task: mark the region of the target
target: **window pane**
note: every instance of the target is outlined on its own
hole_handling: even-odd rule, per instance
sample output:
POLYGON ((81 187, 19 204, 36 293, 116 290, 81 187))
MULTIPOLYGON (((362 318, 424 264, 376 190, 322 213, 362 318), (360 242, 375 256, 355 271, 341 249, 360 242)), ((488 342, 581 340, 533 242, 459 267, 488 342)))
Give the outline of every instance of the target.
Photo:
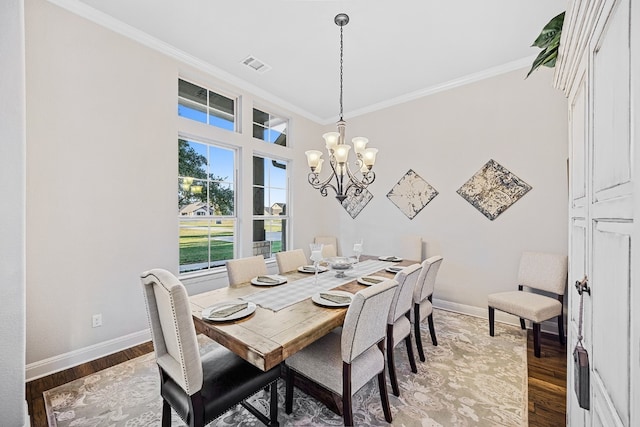
POLYGON ((204 144, 189 141, 182 139, 178 139, 179 151, 179 176, 184 177, 202 178, 206 179, 208 175, 208 147, 204 144))
POLYGON ((209 220, 201 221, 180 221, 180 231, 179 235, 180 247, 180 273, 207 269, 209 265, 209 220))
POLYGON ((254 108, 253 111, 253 137, 272 143, 284 146, 287 146, 286 136, 288 121, 287 119, 270 114, 254 108))
POLYGON ((215 267, 224 265, 226 260, 233 259, 234 255, 235 229, 235 220, 231 219, 224 219, 212 221, 211 230, 210 248, 211 258, 211 266, 215 267))
POLYGON ((253 215, 265 215, 265 213, 269 207, 269 201, 265 197, 265 189, 261 187, 253 187, 253 215))
POLYGON ((190 100, 205 106, 207 105, 207 90, 201 87, 186 81, 179 79, 179 96, 188 100, 190 100))
POLYGON ((212 206, 212 214, 218 216, 230 216, 234 214, 235 210, 235 197, 233 184, 229 184, 216 182, 209 182, 209 188, 210 206, 212 206))
POLYGON ((254 251, 254 255, 262 254, 266 258, 271 258, 278 252, 287 250, 286 245, 286 220, 254 220, 254 240, 253 245, 254 251))
POLYGON ((234 161, 234 152, 230 150, 221 148, 220 147, 210 146, 209 150, 210 156, 210 167, 211 179, 215 181, 221 181, 229 183, 234 183, 234 172, 235 168, 234 161))
POLYGON ((178 204, 181 217, 182 216, 194 216, 211 215, 208 203, 206 181, 189 178, 179 178, 178 191, 178 204))
POLYGON ((207 123, 207 116, 206 107, 195 103, 183 100, 179 100, 178 111, 178 115, 193 120, 204 123, 207 123))

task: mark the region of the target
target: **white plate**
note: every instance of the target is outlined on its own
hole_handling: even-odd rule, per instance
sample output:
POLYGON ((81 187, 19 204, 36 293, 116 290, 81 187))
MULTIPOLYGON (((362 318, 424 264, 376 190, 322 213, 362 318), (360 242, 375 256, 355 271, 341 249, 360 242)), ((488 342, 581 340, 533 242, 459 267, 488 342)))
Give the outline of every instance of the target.
POLYGON ((403 261, 403 259, 399 257, 391 256, 380 256, 378 259, 382 261, 398 262, 403 261))
POLYGON ((395 266, 390 266, 386 268, 385 267, 385 271, 392 273, 398 273, 398 272, 403 270, 404 268, 405 267, 395 266))
POLYGON ((252 278, 251 281, 252 284, 258 286, 275 286, 283 284, 287 282, 287 278, 283 276, 275 275, 265 275, 263 276, 268 277, 277 281, 276 283, 266 282, 259 281, 258 278, 259 276, 252 278))
POLYGON ((202 317, 204 320, 221 322, 235 320, 245 317, 253 313, 256 309, 256 304, 252 302, 247 302, 248 306, 244 309, 229 315, 225 317, 212 317, 210 313, 224 308, 230 306, 241 303, 244 303, 244 301, 238 300, 233 300, 220 303, 214 305, 206 308, 202 312, 202 317))
MULTIPOLYGON (((298 267, 299 272, 315 274, 315 267, 312 265, 306 265, 298 267)), ((320 265, 318 267, 318 273, 321 273, 327 271, 328 269, 327 267, 320 265)))
POLYGON ((346 303, 336 303, 332 301, 322 298, 319 293, 314 294, 311 298, 313 302, 320 305, 330 307, 344 307, 349 305, 353 297, 353 294, 345 291, 325 291, 324 293, 342 296, 346 296, 350 297, 350 301, 346 303))
POLYGON ((357 282, 363 285, 368 286, 370 286, 380 283, 383 281, 388 279, 386 277, 378 276, 362 276, 357 278, 357 282), (376 279, 381 281, 381 282, 377 282, 375 283, 367 281, 368 278, 376 279))

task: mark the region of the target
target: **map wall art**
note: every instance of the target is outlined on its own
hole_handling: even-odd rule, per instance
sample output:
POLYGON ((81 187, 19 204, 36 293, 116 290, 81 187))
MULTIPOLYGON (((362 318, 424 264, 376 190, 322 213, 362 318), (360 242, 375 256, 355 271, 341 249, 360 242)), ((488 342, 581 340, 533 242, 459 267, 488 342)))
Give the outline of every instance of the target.
POLYGON ((409 219, 413 219, 439 192, 410 168, 409 170, 388 193, 387 196, 391 202, 395 204, 409 219))
POLYGON ((531 186, 494 160, 491 159, 465 183, 456 192, 477 209, 490 220, 493 220, 532 189, 531 186))

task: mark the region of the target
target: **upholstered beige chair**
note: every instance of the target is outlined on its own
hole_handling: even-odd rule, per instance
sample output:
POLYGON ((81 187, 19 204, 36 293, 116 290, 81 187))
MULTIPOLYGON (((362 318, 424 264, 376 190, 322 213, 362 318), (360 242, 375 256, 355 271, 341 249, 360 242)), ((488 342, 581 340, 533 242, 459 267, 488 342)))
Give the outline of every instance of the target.
POLYGON ((387 423, 392 421, 386 385, 384 351, 386 315, 381 317, 380 313, 388 313, 397 285, 395 280, 390 279, 375 285, 364 289, 356 293, 347 311, 341 333, 330 333, 286 359, 286 386, 285 409, 288 414, 292 413, 294 375, 301 375, 316 383, 322 387, 342 397, 344 425, 353 426, 352 396, 370 380, 377 375, 383 410, 387 423))
POLYGON ((392 301, 387 321, 387 339, 386 343, 388 370, 393 392, 396 397, 400 395, 395 367, 394 354, 394 350, 397 345, 404 340, 406 345, 408 358, 410 363, 411 371, 417 374, 417 369, 411 339, 411 329, 410 314, 412 306, 412 299, 416 283, 422 267, 421 264, 417 263, 406 267, 395 275, 395 280, 399 283, 392 301))
POLYGON ((170 272, 158 268, 142 273, 141 278, 156 359, 160 373, 160 393, 163 400, 162 415, 162 427, 171 426, 171 407, 188 426, 204 426, 236 405, 241 404, 262 422, 271 426, 277 426, 277 383, 280 373, 280 366, 265 372, 243 360, 222 346, 218 346, 203 356, 200 355, 190 307, 186 290, 182 283, 170 272), (270 419, 244 401, 267 387, 270 388, 270 419))
POLYGON ((415 287, 413 295, 413 312, 410 318, 414 328, 414 334, 419 357, 422 362, 426 360, 421 338, 421 323, 427 318, 430 333, 433 345, 437 347, 437 341, 433 318, 433 312, 432 297, 434 290, 437 275, 443 260, 443 256, 433 256, 422 262, 422 268, 415 287))
POLYGON ((336 236, 316 236, 314 239, 314 243, 320 244, 324 244, 323 251, 323 256, 328 257, 337 256, 339 252, 338 249, 338 242, 336 236), (325 251, 329 251, 326 256, 325 251))
POLYGON ((567 259, 566 255, 536 252, 523 252, 520 262, 518 276, 518 291, 512 291, 495 293, 488 295, 488 308, 490 336, 494 336, 494 321, 496 309, 520 317, 521 328, 525 330, 525 318, 533 322, 534 346, 534 353, 536 357, 540 357, 540 324, 544 321, 557 317, 559 342, 564 346, 564 330, 563 307, 564 295, 567 282, 567 259), (531 290, 538 290, 555 294, 555 298, 537 293, 524 291, 525 287, 531 290))
POLYGON ((226 264, 229 286, 234 286, 249 281, 256 276, 269 274, 267 268, 263 255, 257 255, 257 256, 228 260, 226 264))
POLYGON ((393 255, 409 260, 418 262, 422 262, 422 239, 420 236, 412 235, 399 236, 399 246, 396 251, 393 255))
POLYGON ((283 273, 295 270, 299 267, 307 264, 308 262, 305 254, 302 249, 296 249, 288 251, 278 252, 275 254, 276 260, 278 267, 280 273, 283 273))
POLYGON ((337 257, 337 251, 335 246, 331 244, 323 244, 322 249, 322 254, 323 258, 337 257))

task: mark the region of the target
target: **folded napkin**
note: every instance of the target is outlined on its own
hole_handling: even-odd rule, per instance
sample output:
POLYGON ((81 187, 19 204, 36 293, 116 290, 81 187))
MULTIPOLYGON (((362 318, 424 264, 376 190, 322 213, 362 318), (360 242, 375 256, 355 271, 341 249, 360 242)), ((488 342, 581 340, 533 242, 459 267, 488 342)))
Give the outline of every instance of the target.
POLYGON ((379 283, 383 281, 382 279, 372 278, 373 277, 364 276, 366 277, 362 277, 362 280, 369 283, 375 284, 379 283))
POLYGON ((401 259, 395 256, 388 256, 382 259, 385 261, 398 261, 401 259))
POLYGON ((277 284, 281 283, 281 280, 274 279, 273 277, 267 276, 258 276, 257 279, 257 281, 264 283, 277 284))
POLYGON ((235 313, 245 309, 248 307, 248 303, 244 302, 246 303, 242 303, 234 304, 229 306, 225 306, 210 313, 208 317, 213 317, 220 318, 227 317, 235 313))
POLYGON ((351 302, 351 297, 347 296, 331 294, 327 293, 321 293, 319 294, 321 298, 339 304, 347 303, 351 302))
POLYGON ((315 272, 316 270, 314 266, 303 266, 302 268, 304 271, 315 272))

